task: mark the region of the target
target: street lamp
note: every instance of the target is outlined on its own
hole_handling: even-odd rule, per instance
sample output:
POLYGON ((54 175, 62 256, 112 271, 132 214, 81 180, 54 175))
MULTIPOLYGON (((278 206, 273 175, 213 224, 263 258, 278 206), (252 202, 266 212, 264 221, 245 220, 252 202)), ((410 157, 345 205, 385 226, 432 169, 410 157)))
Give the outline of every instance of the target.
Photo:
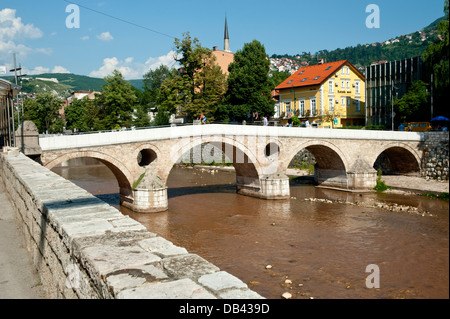
POLYGON ((394 96, 395 90, 399 89, 394 85, 394 80, 391 80, 391 101, 392 105, 391 110, 391 128, 393 132, 394 130, 394 119, 395 115, 394 110, 394 96))

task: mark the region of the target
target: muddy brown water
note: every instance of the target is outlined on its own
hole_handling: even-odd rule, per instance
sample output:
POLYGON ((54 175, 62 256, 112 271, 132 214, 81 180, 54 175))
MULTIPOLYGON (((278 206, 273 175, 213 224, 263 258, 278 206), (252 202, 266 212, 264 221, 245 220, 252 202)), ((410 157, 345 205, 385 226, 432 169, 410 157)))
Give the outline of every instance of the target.
POLYGON ((197 254, 247 283, 250 288, 268 299, 279 299, 284 292, 291 293, 293 299, 315 298, 322 299, 449 298, 449 203, 442 200, 414 196, 378 194, 356 194, 322 189, 309 185, 291 184, 291 200, 267 201, 235 194, 235 173, 179 168, 172 169, 168 182, 169 210, 163 213, 151 214, 136 214, 119 205, 118 184, 109 169, 93 159, 75 159, 53 170, 94 194, 146 226, 149 231, 157 234, 197 254), (383 202, 412 206, 430 213, 422 215, 347 204, 312 202, 305 198, 318 198, 362 203, 383 202), (375 283, 373 268, 366 271, 367 265, 376 265, 378 269, 379 288, 368 288, 366 283, 375 283))

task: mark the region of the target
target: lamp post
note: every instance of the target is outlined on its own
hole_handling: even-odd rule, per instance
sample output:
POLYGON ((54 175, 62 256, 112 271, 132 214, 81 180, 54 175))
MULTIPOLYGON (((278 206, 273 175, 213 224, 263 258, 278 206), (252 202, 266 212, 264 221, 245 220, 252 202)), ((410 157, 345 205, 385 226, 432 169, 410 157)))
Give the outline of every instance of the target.
POLYGON ((391 130, 394 131, 394 119, 395 115, 394 110, 394 98, 395 90, 399 89, 398 88, 394 86, 394 80, 391 80, 391 105, 392 103, 391 112, 391 130))

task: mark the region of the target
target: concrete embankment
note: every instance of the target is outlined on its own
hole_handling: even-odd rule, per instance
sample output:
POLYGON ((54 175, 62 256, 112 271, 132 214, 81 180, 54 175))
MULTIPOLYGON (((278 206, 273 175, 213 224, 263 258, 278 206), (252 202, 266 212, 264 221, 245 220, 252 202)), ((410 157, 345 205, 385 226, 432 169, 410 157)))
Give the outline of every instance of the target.
POLYGON ((200 257, 150 232, 141 224, 118 211, 87 192, 31 160, 14 149, 0 154, 0 182, 3 186, 25 241, 25 245, 38 272, 47 298, 165 298, 211 298, 215 299, 244 298, 262 298, 239 279, 224 271, 200 257))

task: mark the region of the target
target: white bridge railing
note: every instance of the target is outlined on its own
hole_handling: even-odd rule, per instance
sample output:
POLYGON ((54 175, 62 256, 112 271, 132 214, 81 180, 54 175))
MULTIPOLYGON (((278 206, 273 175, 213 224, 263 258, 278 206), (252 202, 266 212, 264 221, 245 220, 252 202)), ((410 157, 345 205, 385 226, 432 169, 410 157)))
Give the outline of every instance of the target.
POLYGON ((255 136, 275 138, 279 137, 292 138, 328 139, 369 140, 404 141, 424 141, 424 133, 389 131, 381 131, 359 130, 303 128, 295 128, 271 126, 237 125, 207 124, 209 125, 197 125, 155 128, 106 132, 102 132, 91 134, 67 135, 40 135, 39 142, 43 151, 88 147, 161 140, 205 136, 255 136))

